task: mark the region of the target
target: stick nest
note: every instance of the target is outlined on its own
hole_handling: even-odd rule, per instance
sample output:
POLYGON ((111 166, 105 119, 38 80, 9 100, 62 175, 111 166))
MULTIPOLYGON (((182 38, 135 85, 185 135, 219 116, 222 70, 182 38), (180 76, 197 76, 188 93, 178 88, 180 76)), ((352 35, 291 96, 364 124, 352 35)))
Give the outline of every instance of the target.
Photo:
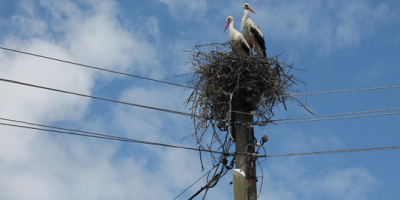
POLYGON ((194 117, 195 132, 197 140, 201 147, 205 147, 201 143, 205 132, 212 126, 214 133, 211 142, 206 146, 209 150, 213 144, 218 143, 217 147, 222 149, 227 152, 231 144, 227 140, 227 134, 221 134, 216 132, 230 132, 229 127, 232 122, 232 118, 235 113, 245 113, 254 115, 256 122, 262 122, 266 125, 274 115, 273 108, 280 104, 286 108, 285 102, 289 99, 299 102, 296 98, 289 94, 295 92, 292 88, 293 84, 296 84, 296 79, 288 73, 293 69, 293 64, 280 63, 277 56, 268 58, 252 55, 236 54, 232 52, 229 43, 215 43, 217 44, 199 45, 192 51, 188 51, 191 56, 191 60, 190 64, 193 68, 194 73, 192 81, 189 83, 194 89, 187 101, 194 117))

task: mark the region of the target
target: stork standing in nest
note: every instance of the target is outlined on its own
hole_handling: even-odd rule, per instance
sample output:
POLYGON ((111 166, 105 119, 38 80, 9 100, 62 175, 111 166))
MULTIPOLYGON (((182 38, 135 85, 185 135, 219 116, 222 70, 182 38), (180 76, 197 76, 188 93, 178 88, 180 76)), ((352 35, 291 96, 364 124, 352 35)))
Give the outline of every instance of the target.
POLYGON ((255 13, 251 8, 247 2, 243 6, 244 11, 244 15, 243 15, 241 27, 242 31, 244 37, 250 45, 252 49, 254 49, 257 53, 258 54, 264 57, 266 57, 266 50, 264 37, 260 28, 249 18, 249 14, 248 10, 249 10, 255 14, 255 13))
POLYGON ((235 53, 239 53, 250 54, 250 47, 243 35, 236 30, 233 26, 234 22, 234 18, 232 16, 228 16, 227 18, 227 22, 224 31, 225 32, 229 24, 230 43, 232 48, 232 49, 235 53))

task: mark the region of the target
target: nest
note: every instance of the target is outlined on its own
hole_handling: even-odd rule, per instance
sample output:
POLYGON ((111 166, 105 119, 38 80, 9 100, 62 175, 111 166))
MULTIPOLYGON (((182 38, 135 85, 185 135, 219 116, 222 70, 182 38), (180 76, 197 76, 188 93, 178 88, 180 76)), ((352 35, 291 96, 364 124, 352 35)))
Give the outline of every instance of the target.
POLYGON ((199 45, 192 51, 188 51, 191 56, 191 66, 193 67, 194 73, 192 81, 189 83, 194 89, 187 101, 192 113, 194 117, 195 133, 198 142, 201 147, 209 149, 216 143, 218 148, 228 152, 231 144, 228 137, 232 123, 240 123, 233 120, 235 113, 243 113, 250 114, 255 116, 255 123, 260 123, 267 124, 274 115, 273 108, 280 104, 286 108, 286 101, 290 99, 301 102, 289 94, 295 92, 291 87, 299 81, 289 74, 292 69, 295 69, 292 64, 285 64, 278 61, 279 56, 267 58, 253 55, 236 54, 232 52, 229 43, 218 44, 199 45), (213 133, 211 141, 207 146, 203 146, 202 141, 204 134, 212 127, 213 133))

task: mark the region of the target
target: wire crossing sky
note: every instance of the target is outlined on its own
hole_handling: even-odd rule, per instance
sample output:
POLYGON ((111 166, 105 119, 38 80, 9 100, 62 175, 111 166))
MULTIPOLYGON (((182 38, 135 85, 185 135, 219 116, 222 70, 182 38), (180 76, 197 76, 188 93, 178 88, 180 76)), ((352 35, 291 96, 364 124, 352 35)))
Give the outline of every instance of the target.
POLYGON ((26 86, 38 88, 48 90, 64 93, 74 95, 101 100, 107 101, 115 103, 123 104, 127 105, 140 107, 148 109, 156 110, 166 112, 177 114, 181 115, 192 116, 192 114, 171 110, 159 108, 148 106, 137 104, 127 102, 117 101, 115 100, 98 97, 82 94, 68 91, 51 88, 42 86, 35 85, 33 84, 25 83, 17 81, 5 79, 0 78, 0 82, 1 81, 18 84, 26 86))
POLYGON ((188 86, 172 83, 166 81, 154 79, 146 77, 136 75, 132 74, 125 73, 107 69, 91 66, 74 62, 64 60, 50 57, 42 55, 35 54, 27 52, 17 50, 3 47, 0 46, 0 49, 15 52, 32 56, 34 56, 46 59, 62 62, 70 64, 84 67, 94 69, 103 71, 116 74, 134 77, 151 81, 158 82, 171 85, 189 88, 193 88, 188 86))
MULTIPOLYGON (((64 128, 33 123, 10 119, 4 118, 0 118, 0 120, 8 121, 12 122, 25 124, 38 126, 47 128, 47 129, 21 125, 5 123, 0 123, 0 125, 21 128, 50 132, 56 133, 73 135, 103 139, 113 140, 125 142, 138 143, 151 145, 168 147, 182 149, 198 151, 217 153, 223 153, 216 151, 211 151, 202 149, 187 147, 171 145, 167 144, 159 143, 144 141, 121 137, 111 135, 103 134, 96 133, 73 129, 64 128), (59 130, 52 130, 57 129, 59 130)), ((356 149, 347 150, 327 151, 318 152, 298 153, 275 155, 258 156, 261 157, 277 157, 285 156, 308 155, 317 154, 336 153, 351 152, 364 151, 381 150, 385 150, 400 149, 400 147, 382 147, 378 148, 356 149)))
MULTIPOLYGON (((101 100, 122 104, 156 110, 166 112, 182 115, 189 116, 193 117, 193 114, 172 110, 154 107, 143 105, 109 99, 82 94, 69 91, 62 90, 41 86, 36 85, 17 81, 13 80, 4 79, 0 78, 0 81, 8 82, 22 85, 32 87, 59 92, 64 93, 85 97, 101 100)), ((347 115, 364 113, 377 112, 388 111, 399 110, 399 108, 395 108, 393 109, 380 110, 370 111, 365 111, 349 113, 333 114, 317 116, 287 119, 283 119, 273 120, 273 122, 263 123, 255 123, 258 125, 264 126, 269 123, 279 124, 290 123, 306 122, 313 121, 334 120, 341 119, 346 119, 364 117, 371 117, 378 116, 391 115, 400 114, 399 112, 391 113, 376 114, 368 115, 354 116, 334 118, 320 119, 306 120, 302 120, 302 119, 322 117, 338 116, 343 115, 347 115), (301 119, 296 121, 295 119, 301 119), (291 120, 293 121, 286 121, 291 120)), ((387 89, 388 87, 387 87, 383 88, 378 89, 387 89)), ((357 91, 364 91, 361 89, 357 91)), ((389 87, 390 88, 397 88, 395 87, 389 87)), ((325 94, 324 92, 319 94, 325 94)), ((233 111, 236 112, 238 111, 233 111)))

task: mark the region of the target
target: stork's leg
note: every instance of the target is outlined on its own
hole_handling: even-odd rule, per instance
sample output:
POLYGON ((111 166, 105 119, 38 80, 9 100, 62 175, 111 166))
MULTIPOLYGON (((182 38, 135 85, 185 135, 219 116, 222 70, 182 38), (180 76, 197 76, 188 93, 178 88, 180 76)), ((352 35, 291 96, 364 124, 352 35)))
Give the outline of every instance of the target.
POLYGON ((255 52, 255 47, 256 45, 254 40, 253 42, 253 47, 252 47, 255 52))

